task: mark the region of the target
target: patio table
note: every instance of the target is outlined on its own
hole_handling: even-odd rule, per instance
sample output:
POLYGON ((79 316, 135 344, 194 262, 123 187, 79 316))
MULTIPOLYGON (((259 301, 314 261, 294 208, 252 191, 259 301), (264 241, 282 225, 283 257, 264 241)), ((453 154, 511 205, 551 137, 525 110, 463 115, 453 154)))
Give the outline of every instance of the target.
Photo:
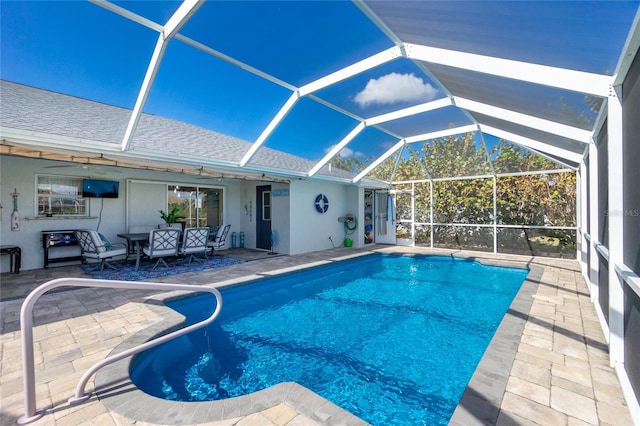
POLYGON ((117 234, 117 236, 123 238, 127 240, 127 253, 129 252, 129 248, 132 242, 134 243, 136 252, 136 263, 135 268, 136 272, 139 268, 141 251, 141 242, 149 242, 149 233, 148 232, 144 233, 125 233, 117 234))
POLYGON ((0 245, 0 254, 5 254, 10 256, 10 272, 14 272, 18 275, 21 265, 21 249, 19 246, 11 245, 0 245))

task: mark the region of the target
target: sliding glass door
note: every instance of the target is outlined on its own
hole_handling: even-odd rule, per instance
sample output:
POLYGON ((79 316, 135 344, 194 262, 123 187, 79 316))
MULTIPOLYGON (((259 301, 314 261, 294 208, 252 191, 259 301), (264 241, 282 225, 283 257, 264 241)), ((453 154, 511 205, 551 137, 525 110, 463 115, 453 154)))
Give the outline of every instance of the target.
POLYGON ((222 224, 223 216, 222 205, 223 207, 223 188, 211 188, 194 186, 168 185, 168 211, 172 210, 174 206, 178 206, 179 210, 178 214, 180 218, 178 222, 183 223, 185 227, 197 227, 208 226, 214 228, 222 224))

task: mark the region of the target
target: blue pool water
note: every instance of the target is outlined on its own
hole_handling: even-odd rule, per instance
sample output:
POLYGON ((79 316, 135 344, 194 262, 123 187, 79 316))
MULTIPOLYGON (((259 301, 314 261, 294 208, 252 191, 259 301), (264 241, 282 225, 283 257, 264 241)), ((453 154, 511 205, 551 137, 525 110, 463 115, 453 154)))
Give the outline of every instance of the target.
MULTIPOLYGON (((528 273, 525 269, 484 266, 473 261, 430 256, 371 255, 222 291, 223 307, 219 318, 209 327, 144 353, 134 361, 131 371, 132 381, 145 392, 162 398, 183 401, 219 400, 251 393, 282 382, 297 382, 374 425, 447 424, 466 386, 500 322, 528 273)), ((213 312, 215 301, 211 295, 176 300, 170 306, 187 317, 190 324, 213 312)))

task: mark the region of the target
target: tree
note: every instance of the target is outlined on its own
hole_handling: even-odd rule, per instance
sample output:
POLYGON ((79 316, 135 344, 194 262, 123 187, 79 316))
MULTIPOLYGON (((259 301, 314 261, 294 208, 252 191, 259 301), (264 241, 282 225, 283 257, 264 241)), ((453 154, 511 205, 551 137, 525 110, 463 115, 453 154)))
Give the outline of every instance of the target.
MULTIPOLYGON (((490 158, 495 173, 530 172, 529 174, 496 177, 496 209, 499 232, 498 241, 504 251, 512 251, 519 247, 534 253, 539 249, 571 252, 575 247, 575 231, 552 229, 537 230, 508 228, 500 228, 500 225, 544 226, 576 226, 576 172, 536 173, 562 168, 554 162, 508 141, 501 140, 487 153, 483 145, 477 144, 472 133, 422 142, 420 149, 389 156, 369 176, 387 181, 403 181, 428 180, 413 184, 414 209, 416 242, 428 243, 428 236, 422 224, 431 222, 430 211, 433 202, 434 222, 446 224, 435 226, 433 238, 435 246, 463 248, 493 249, 493 227, 460 226, 477 224, 486 225, 493 224, 494 218, 492 170, 489 164, 490 158), (489 176, 485 178, 461 179, 448 179, 466 176, 489 176), (433 201, 430 194, 433 184, 433 201)), ((396 207, 397 218, 410 218, 411 199, 399 195, 396 207)), ((347 161, 348 166, 360 171, 376 159, 364 158, 360 161, 354 159, 347 161)), ((398 184, 395 189, 402 190, 411 189, 411 184, 398 184)))
POLYGON ((336 155, 328 162, 331 166, 336 168, 354 173, 357 173, 365 167, 364 163, 360 160, 358 160, 355 156, 347 157, 341 157, 340 155, 336 155))
POLYGON ((504 140, 500 140, 498 144, 493 147, 491 154, 492 162, 496 173, 506 173, 549 170, 557 169, 560 167, 557 164, 537 154, 504 140))
POLYGON ((424 142, 419 154, 423 164, 432 178, 440 178, 484 175, 492 173, 488 161, 488 157, 484 147, 476 145, 474 138, 475 133, 465 133, 467 134, 446 137, 432 140, 431 144, 424 142))

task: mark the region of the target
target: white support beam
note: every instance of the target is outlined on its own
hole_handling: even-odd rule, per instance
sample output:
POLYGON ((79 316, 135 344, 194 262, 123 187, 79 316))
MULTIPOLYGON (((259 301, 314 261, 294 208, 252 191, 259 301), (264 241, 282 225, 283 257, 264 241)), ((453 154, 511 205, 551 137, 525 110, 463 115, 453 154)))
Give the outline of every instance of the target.
MULTIPOLYGON (((598 150, 595 143, 591 143, 589 147, 589 180, 588 185, 589 195, 589 226, 590 242, 589 246, 590 254, 589 277, 589 286, 591 290, 591 299, 598 307, 599 293, 599 261, 597 249, 597 243, 599 243, 600 234, 599 223, 600 207, 599 202, 598 177, 600 173, 598 163, 598 150)), ((605 333, 606 338, 608 343, 608 334, 605 333)))
POLYGON ((401 39, 387 26, 385 22, 378 17, 369 7, 363 0, 353 0, 353 3, 375 24, 391 41, 397 45, 401 45, 402 43, 401 39))
POLYGON ((356 183, 364 177, 371 171, 379 165, 405 144, 404 138, 397 143, 380 157, 373 162, 373 163, 368 166, 353 179, 351 183, 356 183))
POLYGON ((599 133, 606 122, 608 106, 608 99, 604 99, 601 106, 593 125, 592 140, 596 138, 599 133))
POLYGON ((623 83, 639 49, 640 49, 640 7, 637 11, 629 33, 614 73, 614 80, 613 85, 619 85, 623 83))
POLYGON ((140 90, 124 135, 121 145, 121 151, 128 151, 140 118, 148 97, 167 46, 167 41, 161 33, 157 41, 151 58, 140 90))
POLYGON ((420 157, 419 155, 413 148, 410 144, 406 144, 407 148, 410 153, 418 164, 429 181, 433 180, 432 176, 431 175, 422 161, 420 161, 420 157))
POLYGON ((447 97, 425 103, 402 109, 370 118, 365 120, 366 126, 371 126, 418 114, 450 106, 453 104, 452 100, 447 97))
POLYGON ((402 53, 399 47, 393 47, 388 49, 344 68, 303 86, 299 90, 300 96, 302 97, 349 78, 391 61, 397 58, 402 57, 402 53))
POLYGON ((207 54, 224 61, 234 66, 287 89, 293 91, 297 90, 296 86, 295 86, 273 76, 257 69, 247 64, 236 59, 199 42, 189 38, 181 34, 177 34, 174 39, 182 42, 207 54))
POLYGON ((430 215, 429 213, 430 221, 430 236, 429 241, 430 239, 430 248, 433 249, 434 247, 434 201, 433 190, 434 182, 430 180, 429 185, 429 189, 430 211, 430 215))
POLYGON ((397 157, 391 174, 389 181, 393 181, 393 177, 394 178, 397 171, 397 168, 403 154, 407 145, 405 144, 401 147, 400 152, 397 157))
POLYGON ((414 44, 404 44, 405 50, 408 58, 498 76, 588 94, 596 96, 605 97, 609 95, 613 80, 611 76, 602 75, 567 69, 486 56, 414 44))
POLYGON ((445 137, 453 135, 462 134, 477 131, 479 130, 477 125, 474 124, 470 125, 458 127, 449 129, 417 135, 406 138, 406 143, 412 143, 439 138, 445 137))
POLYGON ((579 168, 579 164, 572 163, 572 162, 564 159, 560 159, 549 154, 535 149, 533 148, 529 148, 531 152, 532 152, 560 165, 562 165, 571 170, 575 171, 579 168))
POLYGON ((458 107, 521 125, 561 136, 568 138, 587 144, 591 141, 592 132, 552 121, 535 117, 471 100, 454 96, 454 103, 458 107))
MULTIPOLYGON (((348 111, 314 95, 308 95, 306 99, 312 100, 352 119, 358 122, 366 122, 365 118, 348 111)), ((402 136, 388 129, 378 125, 372 125, 369 127, 372 127, 396 139, 402 139, 402 136)))
POLYGON ((201 0, 185 0, 174 14, 167 22, 158 38, 137 98, 121 144, 121 151, 127 151, 128 150, 150 92, 152 86, 163 57, 169 42, 172 38, 204 2, 201 0))
POLYGON ((163 29, 163 26, 123 8, 105 0, 87 0, 90 2, 105 9, 123 17, 146 27, 161 33, 163 29))
POLYGON ((582 153, 576 153, 537 141, 490 126, 480 124, 480 130, 484 132, 509 141, 532 149, 544 153, 578 164, 582 161, 583 155, 582 153))
POLYGON ((491 171, 491 174, 495 176, 496 174, 495 168, 493 162, 491 158, 491 154, 487 146, 485 138, 483 133, 479 131, 479 135, 482 145, 483 149, 485 153, 487 162, 490 167, 491 171))
POLYGON ((256 152, 292 109, 299 99, 299 94, 295 91, 281 108, 276 115, 267 126, 242 159, 239 164, 240 167, 244 167, 250 160, 256 152))
POLYGON ((314 95, 307 95, 306 99, 314 101, 326 107, 335 111, 352 119, 359 122, 364 122, 365 118, 363 117, 327 101, 314 95))
POLYGON ((356 127, 327 153, 309 172, 308 175, 310 177, 314 175, 327 163, 336 155, 363 130, 364 130, 366 126, 362 121, 356 127))
MULTIPOLYGON (((608 243, 609 257, 609 343, 610 366, 614 367, 624 365, 624 314, 625 310, 624 297, 624 282, 616 270, 619 266, 624 264, 623 248, 624 221, 623 176, 623 121, 622 98, 622 86, 616 86, 613 94, 609 98, 608 107, 607 130, 608 182, 608 210, 607 214, 609 230, 609 239, 608 243)), ((627 185, 634 184, 627 181, 627 185)))
POLYGON ((588 232, 588 187, 587 177, 588 175, 587 166, 584 160, 582 161, 577 172, 577 184, 576 188, 577 198, 577 218, 578 232, 577 239, 580 243, 579 246, 578 259, 580 263, 583 276, 589 285, 588 279, 589 267, 587 260, 590 243, 585 234, 588 232))
MULTIPOLYGON (((173 38, 186 44, 207 54, 215 57, 231 64, 241 69, 251 73, 271 82, 292 91, 297 89, 295 86, 257 69, 225 54, 190 38, 176 32, 173 38)), ((160 33, 163 31, 163 26, 112 3, 104 0, 87 0, 92 3, 123 17, 160 33)))
POLYGON ((173 15, 170 18, 165 25, 163 31, 164 31, 165 39, 172 39, 204 3, 204 0, 184 0, 173 15))
POLYGON ((494 172, 492 179, 492 190, 493 212, 492 228, 493 230, 493 253, 496 254, 498 253, 498 235, 497 231, 498 225, 497 197, 497 178, 494 172))

